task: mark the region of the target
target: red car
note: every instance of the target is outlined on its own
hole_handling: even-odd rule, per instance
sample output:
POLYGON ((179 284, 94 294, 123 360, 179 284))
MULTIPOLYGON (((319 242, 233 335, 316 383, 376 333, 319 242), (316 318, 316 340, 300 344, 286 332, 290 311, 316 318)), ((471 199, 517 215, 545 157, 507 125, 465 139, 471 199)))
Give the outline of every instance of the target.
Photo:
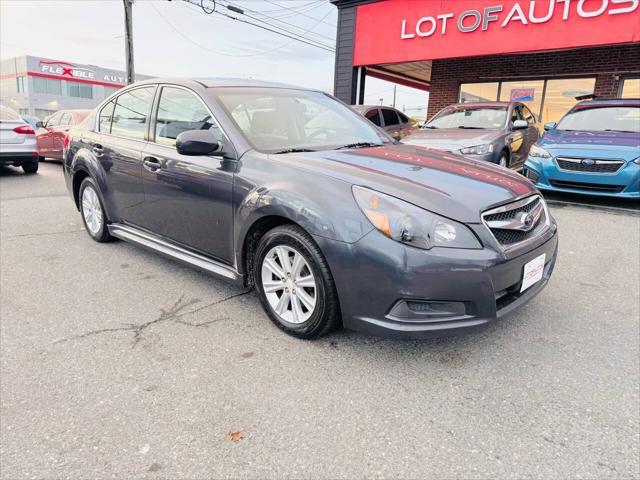
POLYGON ((47 158, 63 160, 62 153, 65 136, 68 130, 73 126, 81 123, 92 110, 81 110, 62 110, 57 112, 44 120, 44 122, 38 122, 36 134, 37 148, 40 160, 47 158))

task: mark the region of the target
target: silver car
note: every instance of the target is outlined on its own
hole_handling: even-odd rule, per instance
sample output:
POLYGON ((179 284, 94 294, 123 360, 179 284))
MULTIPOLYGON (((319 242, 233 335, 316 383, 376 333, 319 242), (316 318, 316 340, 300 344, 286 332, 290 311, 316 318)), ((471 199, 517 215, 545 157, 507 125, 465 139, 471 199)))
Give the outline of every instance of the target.
POLYGON ((26 122, 13 110, 5 106, 0 106, 0 164, 5 165, 21 166, 25 173, 31 174, 37 172, 38 168, 38 155, 34 128, 26 122))
POLYGON ((404 143, 457 153, 478 160, 486 161, 517 170, 521 170, 531 147, 539 138, 539 129, 535 116, 525 104, 517 102, 481 102, 450 105, 439 112, 420 129, 403 139, 404 143))

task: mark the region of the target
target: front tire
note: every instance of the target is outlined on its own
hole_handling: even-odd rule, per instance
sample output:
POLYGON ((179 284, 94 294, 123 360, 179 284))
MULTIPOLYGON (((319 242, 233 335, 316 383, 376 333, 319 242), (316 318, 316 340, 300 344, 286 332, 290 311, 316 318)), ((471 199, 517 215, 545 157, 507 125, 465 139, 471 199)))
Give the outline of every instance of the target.
POLYGON ((509 163, 509 158, 506 152, 502 152, 498 163, 499 165, 505 168, 509 168, 510 167, 509 163))
POLYGON ((39 163, 37 158, 34 158, 34 159, 22 162, 21 166, 25 174, 34 174, 38 171, 39 163))
POLYGON ((103 206, 98 193, 98 189, 92 178, 88 177, 82 181, 79 192, 79 201, 80 211, 86 230, 93 240, 101 243, 110 241, 113 239, 108 230, 106 217, 103 206))
POLYGON ((312 339, 320 337, 337 328, 340 324, 340 316, 338 298, 331 273, 322 253, 311 237, 302 229, 294 225, 287 225, 274 228, 261 238, 256 251, 256 260, 254 264, 254 276, 261 303, 273 323, 288 334, 302 339, 312 339))

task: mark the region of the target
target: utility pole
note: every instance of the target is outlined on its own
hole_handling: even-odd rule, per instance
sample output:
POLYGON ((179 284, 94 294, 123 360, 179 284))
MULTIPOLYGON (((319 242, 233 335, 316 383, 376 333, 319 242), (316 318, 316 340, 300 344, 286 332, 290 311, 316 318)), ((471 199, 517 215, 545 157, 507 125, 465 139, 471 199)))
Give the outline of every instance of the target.
POLYGON ((133 0, 123 0, 125 17, 125 42, 126 64, 126 73, 127 83, 130 84, 135 82, 134 58, 133 55, 133 43, 132 20, 132 10, 133 0))
POLYGON ((397 107, 396 106, 396 93, 397 85, 394 85, 393 94, 393 108, 397 107))

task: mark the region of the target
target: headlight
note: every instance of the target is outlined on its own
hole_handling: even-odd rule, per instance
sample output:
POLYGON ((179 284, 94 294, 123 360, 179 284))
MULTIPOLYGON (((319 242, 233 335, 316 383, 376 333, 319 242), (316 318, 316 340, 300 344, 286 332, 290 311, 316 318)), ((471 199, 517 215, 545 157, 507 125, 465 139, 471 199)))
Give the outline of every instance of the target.
POLYGON ((464 148, 460 150, 461 153, 466 155, 469 154, 478 155, 482 155, 493 152, 494 148, 493 144, 483 144, 485 145, 480 145, 464 148))
POLYGON ((529 152, 529 156, 536 158, 551 158, 551 154, 542 148, 534 144, 535 145, 532 145, 529 152))
POLYGON ((633 162, 636 164, 640 165, 640 157, 636 158, 633 162))
POLYGON ((353 194, 358 205, 370 222, 383 234, 396 241, 422 249, 429 249, 436 246, 441 247, 475 249, 482 248, 480 243, 471 230, 467 226, 437 215, 401 200, 363 187, 353 186, 353 194))

